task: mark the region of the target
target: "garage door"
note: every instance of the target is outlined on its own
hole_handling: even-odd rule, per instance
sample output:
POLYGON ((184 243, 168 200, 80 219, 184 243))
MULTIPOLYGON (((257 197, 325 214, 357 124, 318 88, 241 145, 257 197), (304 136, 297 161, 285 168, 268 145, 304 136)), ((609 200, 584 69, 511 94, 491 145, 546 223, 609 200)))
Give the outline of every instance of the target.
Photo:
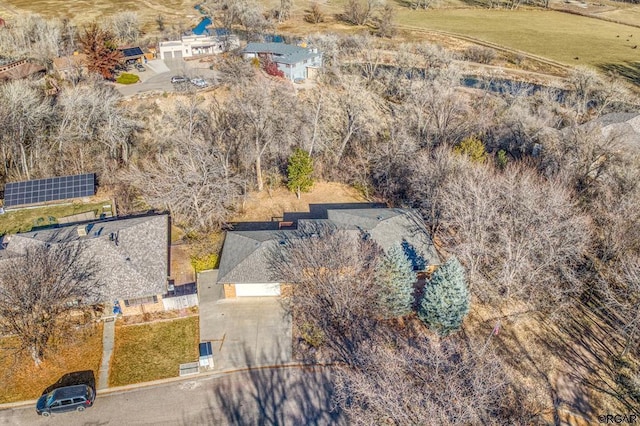
POLYGON ((236 297, 259 296, 280 296, 280 283, 256 283, 254 284, 235 284, 236 297))

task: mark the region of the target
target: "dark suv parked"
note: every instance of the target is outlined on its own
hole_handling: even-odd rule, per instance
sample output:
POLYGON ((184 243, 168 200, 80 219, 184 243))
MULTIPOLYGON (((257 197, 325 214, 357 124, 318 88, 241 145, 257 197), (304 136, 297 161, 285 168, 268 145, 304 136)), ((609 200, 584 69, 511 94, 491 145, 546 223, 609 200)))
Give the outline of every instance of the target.
POLYGON ((90 386, 84 385, 77 385, 58 388, 40 397, 37 402, 36 409, 37 413, 43 416, 49 416, 50 414, 68 411, 84 411, 87 407, 91 407, 95 399, 95 392, 90 386))

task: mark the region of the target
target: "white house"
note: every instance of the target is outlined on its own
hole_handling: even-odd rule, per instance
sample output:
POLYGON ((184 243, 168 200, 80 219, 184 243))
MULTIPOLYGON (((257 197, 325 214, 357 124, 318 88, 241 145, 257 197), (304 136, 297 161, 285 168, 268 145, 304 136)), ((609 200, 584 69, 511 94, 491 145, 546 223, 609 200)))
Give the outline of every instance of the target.
POLYGON ((237 36, 233 34, 229 34, 226 30, 216 29, 212 35, 206 34, 198 35, 194 34, 181 36, 181 40, 167 41, 160 42, 158 48, 158 54, 160 59, 176 59, 196 57, 196 56, 217 54, 227 50, 235 49, 239 47, 239 40, 237 36))

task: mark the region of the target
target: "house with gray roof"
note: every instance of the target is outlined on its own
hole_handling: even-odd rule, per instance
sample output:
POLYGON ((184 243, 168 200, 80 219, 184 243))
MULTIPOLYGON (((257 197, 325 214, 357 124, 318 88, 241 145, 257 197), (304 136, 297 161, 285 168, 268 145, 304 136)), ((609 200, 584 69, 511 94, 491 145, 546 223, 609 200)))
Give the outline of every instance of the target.
POLYGON ((277 248, 283 236, 298 230, 311 229, 320 224, 332 226, 375 241, 385 251, 394 245, 400 245, 412 263, 415 271, 425 271, 441 263, 430 236, 421 217, 415 210, 395 208, 358 208, 357 203, 343 206, 332 205, 325 209, 318 205, 312 205, 310 213, 301 213, 284 214, 282 221, 255 224, 256 231, 249 226, 238 226, 238 230, 227 232, 222 252, 218 274, 218 284, 224 286, 225 297, 264 296, 280 296, 282 281, 270 275, 268 265, 268 252, 277 248))
POLYGON ((322 66, 322 53, 314 48, 309 48, 281 43, 248 43, 243 50, 243 57, 246 59, 253 58, 266 59, 275 63, 279 70, 283 72, 285 77, 292 81, 299 79, 303 79, 314 78, 318 71, 322 66))
POLYGON ((29 247, 38 245, 77 244, 81 246, 81 256, 86 256, 87 260, 98 263, 99 300, 109 305, 117 304, 124 315, 165 310, 170 304, 164 303, 163 299, 171 296, 168 291, 170 226, 169 216, 165 214, 101 220, 85 223, 33 230, 29 232, 4 236, 0 253, 0 260, 22 255, 29 247))

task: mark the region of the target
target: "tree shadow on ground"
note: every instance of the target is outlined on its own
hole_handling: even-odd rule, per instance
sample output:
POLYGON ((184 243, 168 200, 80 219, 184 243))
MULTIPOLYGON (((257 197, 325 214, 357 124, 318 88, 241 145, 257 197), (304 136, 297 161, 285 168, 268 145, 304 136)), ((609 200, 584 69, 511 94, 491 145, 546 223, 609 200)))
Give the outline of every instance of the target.
MULTIPOLYGON (((334 386, 332 381, 330 367, 254 367, 250 366, 251 357, 250 352, 245 350, 244 355, 249 368, 215 381, 207 391, 209 395, 209 411, 197 417, 184 418, 183 424, 218 424, 241 425, 249 424, 266 425, 310 425, 347 424, 342 414, 333 404, 334 386)), ((266 354, 261 354, 261 358, 266 358, 266 354)))
MULTIPOLYGON (((622 405, 636 413, 640 414, 640 409, 619 390, 615 382, 617 374, 616 359, 623 349, 624 344, 616 331, 614 324, 616 320, 604 310, 600 310, 581 304, 575 308, 571 316, 556 324, 547 328, 543 342, 551 351, 564 359, 568 369, 567 376, 584 388, 583 394, 604 394, 614 398, 622 405)), ((576 394, 576 400, 570 401, 573 408, 579 409, 589 402, 582 401, 576 394)))
POLYGON ((619 63, 611 63, 601 64, 597 67, 603 71, 618 75, 624 78, 630 82, 636 85, 640 85, 640 62, 636 61, 627 61, 619 63))
MULTIPOLYGON (((551 414, 555 423, 559 425, 561 403, 556 385, 549 374, 548 367, 545 363, 544 356, 531 352, 528 344, 523 343, 522 337, 523 329, 518 332, 509 332, 505 331, 488 338, 478 353, 482 355, 488 348, 494 352, 504 364, 508 365, 522 377, 526 377, 528 382, 534 381, 536 383, 543 384, 544 388, 536 388, 544 392, 544 407, 538 407, 545 410, 538 415, 543 416, 548 412, 545 408, 552 406, 551 414)), ((530 389, 521 383, 519 379, 511 377, 511 386, 518 401, 527 401, 532 404, 536 404, 537 397, 530 394, 530 389)), ((524 331, 528 340, 532 338, 538 340, 539 336, 533 328, 527 327, 524 331)), ((467 333, 463 332, 464 338, 469 346, 478 346, 477 338, 473 339, 475 344, 471 340, 467 333)), ((495 318, 487 321, 480 329, 493 330, 495 318)))

